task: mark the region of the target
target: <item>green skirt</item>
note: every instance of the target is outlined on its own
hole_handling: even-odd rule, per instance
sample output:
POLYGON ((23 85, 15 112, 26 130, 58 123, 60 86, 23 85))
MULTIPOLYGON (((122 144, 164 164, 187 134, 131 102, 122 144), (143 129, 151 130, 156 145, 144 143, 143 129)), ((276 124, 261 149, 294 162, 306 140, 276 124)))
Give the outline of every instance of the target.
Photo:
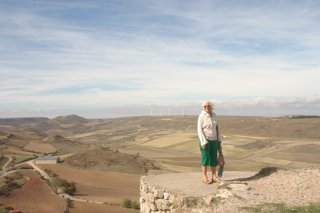
POLYGON ((218 162, 217 157, 218 159, 218 146, 219 148, 218 140, 213 140, 215 141, 210 140, 206 140, 208 141, 208 144, 206 144, 206 149, 202 149, 201 145, 201 141, 199 141, 200 149, 202 157, 201 164, 203 166, 207 166, 216 167, 218 162))

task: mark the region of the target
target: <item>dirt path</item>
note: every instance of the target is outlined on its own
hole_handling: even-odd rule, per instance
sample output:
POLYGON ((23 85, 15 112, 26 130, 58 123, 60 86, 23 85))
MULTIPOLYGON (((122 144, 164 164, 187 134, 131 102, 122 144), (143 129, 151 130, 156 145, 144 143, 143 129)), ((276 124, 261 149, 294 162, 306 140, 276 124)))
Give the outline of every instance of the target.
MULTIPOLYGON (((59 187, 57 187, 57 194, 61 197, 65 198, 69 198, 71 200, 83 202, 87 202, 99 204, 103 204, 103 202, 94 201, 90 201, 88 200, 75 198, 66 193, 59 187)), ((34 164, 33 160, 26 162, 31 166, 43 176, 45 177, 43 178, 50 180, 51 183, 53 183, 53 181, 49 175, 34 164)))

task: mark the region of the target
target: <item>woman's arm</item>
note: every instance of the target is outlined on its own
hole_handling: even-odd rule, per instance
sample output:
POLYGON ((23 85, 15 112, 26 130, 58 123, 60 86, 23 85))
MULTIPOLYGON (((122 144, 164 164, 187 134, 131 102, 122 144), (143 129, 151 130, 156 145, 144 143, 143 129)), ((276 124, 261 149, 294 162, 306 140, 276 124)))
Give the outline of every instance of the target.
POLYGON ((222 140, 220 128, 220 126, 217 120, 216 114, 214 114, 214 117, 217 123, 216 129, 218 142, 219 146, 218 148, 219 152, 219 154, 222 154, 222 145, 221 147, 222 140))
MULTIPOLYGON (((201 146, 206 145, 208 143, 205 136, 203 132, 202 126, 203 120, 202 116, 200 115, 198 119, 197 128, 198 136, 201 142, 201 146)), ((204 149, 206 148, 201 147, 204 149)))
POLYGON ((221 141, 218 142, 219 146, 219 148, 218 146, 219 151, 220 156, 222 154, 222 150, 221 141))
POLYGON ((217 138, 219 142, 222 142, 221 131, 220 130, 220 126, 217 120, 217 117, 215 113, 213 113, 214 118, 217 124, 216 129, 217 134, 217 138))

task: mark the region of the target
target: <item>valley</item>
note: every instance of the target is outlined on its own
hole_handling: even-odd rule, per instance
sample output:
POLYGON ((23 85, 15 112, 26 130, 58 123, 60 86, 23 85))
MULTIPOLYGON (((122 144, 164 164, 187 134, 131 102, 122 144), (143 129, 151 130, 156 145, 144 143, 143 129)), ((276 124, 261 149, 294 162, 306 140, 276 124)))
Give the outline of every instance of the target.
MULTIPOLYGON (((106 119, 86 119, 73 114, 50 119, 41 118, 34 123, 29 122, 17 124, 17 120, 10 123, 1 123, 0 140, 0 155, 13 159, 7 167, 47 155, 59 156, 62 162, 55 165, 38 165, 42 170, 49 169, 58 177, 76 183, 76 191, 73 197, 87 200, 120 204, 123 199, 127 198, 139 202, 139 184, 140 176, 170 173, 201 172, 199 144, 196 127, 198 116, 167 116, 155 117, 149 116, 106 119)), ((320 150, 320 118, 291 119, 286 117, 273 118, 265 117, 218 116, 223 138, 223 152, 226 160, 225 171, 257 171, 265 167, 304 168, 320 164, 320 158, 318 154, 320 150)), ((79 212, 96 208, 95 212, 130 212, 124 207, 86 202, 72 201, 72 205, 69 209, 70 212, 79 212)), ((13 201, 1 200, 1 204, 5 205, 9 204, 15 208, 23 208, 14 205, 14 199, 27 184, 12 191, 13 201)), ((36 173, 31 175, 32 171, 28 171, 33 179, 40 180, 36 173)), ((43 207, 40 212, 51 212, 43 207)), ((138 210, 129 209, 133 212, 138 212, 138 210)))

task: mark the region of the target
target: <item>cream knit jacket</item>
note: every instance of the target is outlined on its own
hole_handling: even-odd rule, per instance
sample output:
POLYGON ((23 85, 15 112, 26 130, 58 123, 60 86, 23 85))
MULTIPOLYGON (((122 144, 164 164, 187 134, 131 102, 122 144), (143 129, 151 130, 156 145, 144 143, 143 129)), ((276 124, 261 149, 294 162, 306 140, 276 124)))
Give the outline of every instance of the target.
POLYGON ((202 110, 202 111, 198 118, 197 131, 198 129, 198 135, 201 142, 201 145, 205 145, 209 142, 206 140, 206 136, 205 133, 209 133, 210 134, 214 137, 215 136, 217 136, 218 141, 221 142, 220 126, 218 125, 216 114, 212 112, 212 119, 210 115, 210 114, 202 110))

